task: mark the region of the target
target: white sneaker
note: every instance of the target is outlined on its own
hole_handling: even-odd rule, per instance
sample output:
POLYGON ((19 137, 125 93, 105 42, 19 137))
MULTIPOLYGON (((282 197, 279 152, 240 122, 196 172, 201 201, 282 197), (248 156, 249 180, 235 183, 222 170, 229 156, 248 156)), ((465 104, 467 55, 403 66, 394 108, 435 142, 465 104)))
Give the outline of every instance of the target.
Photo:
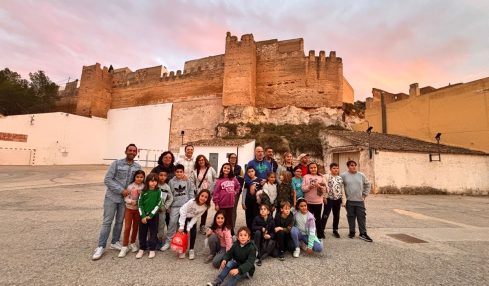
POLYGON ((125 257, 128 252, 129 248, 128 250, 128 247, 122 247, 118 256, 120 258, 121 258, 125 257))
POLYGON ((134 243, 135 244, 131 244, 130 243, 129 248, 133 253, 138 251, 139 250, 136 244, 134 243))
POLYGON ((167 240, 167 242, 164 242, 166 243, 162 246, 160 250, 163 251, 165 251, 169 249, 170 248, 170 244, 167 240))
POLYGON ((122 246, 118 240, 116 243, 110 245, 110 249, 121 250, 122 246))
POLYGON ((300 254, 300 248, 298 247, 296 247, 293 253, 293 257, 296 258, 298 258, 300 254))
POLYGON ((155 257, 155 251, 150 251, 149 254, 148 258, 151 259, 155 257))
POLYGON ((92 260, 96 260, 100 259, 104 252, 104 248, 102 247, 97 247, 95 250, 95 252, 92 257, 92 260))
POLYGON ((136 259, 138 259, 142 258, 144 254, 144 250, 139 250, 137 254, 136 255, 136 259))
POLYGON ((190 251, 189 249, 189 260, 191 260, 195 259, 195 252, 192 248, 190 251))
POLYGON ((185 257, 185 252, 181 252, 183 253, 179 253, 179 257, 180 259, 184 259, 185 257))

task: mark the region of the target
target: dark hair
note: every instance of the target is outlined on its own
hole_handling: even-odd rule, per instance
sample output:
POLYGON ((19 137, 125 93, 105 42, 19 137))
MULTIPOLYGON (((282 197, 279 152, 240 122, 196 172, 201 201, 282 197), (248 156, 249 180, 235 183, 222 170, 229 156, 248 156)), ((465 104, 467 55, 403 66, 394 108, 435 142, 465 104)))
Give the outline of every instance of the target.
POLYGON ((280 204, 280 209, 282 209, 286 206, 290 207, 289 208, 291 207, 291 203, 288 201, 281 201, 280 204))
POLYGON ((198 155, 196 158, 194 166, 194 170, 196 170, 198 174, 198 170, 200 169, 200 166, 198 162, 201 158, 204 158, 205 162, 205 166, 208 167, 210 167, 210 164, 207 158, 203 155, 198 155))
POLYGON ((240 232, 245 231, 251 239, 251 232, 249 228, 245 226, 241 226, 243 227, 240 227, 236 233, 237 234, 239 235, 240 232))
POLYGON ((234 153, 230 153, 230 155, 229 153, 227 157, 229 161, 230 157, 234 155, 234 157, 235 155, 237 159, 237 155, 234 153))
POLYGON ((206 189, 203 189, 199 191, 195 199, 195 201, 199 206, 199 198, 201 194, 205 192, 206 194, 207 192, 208 196, 206 203, 205 201, 205 204, 208 209, 210 206, 211 199, 211 195, 210 191, 206 189))
POLYGON ((216 222, 216 219, 218 215, 223 215, 224 219, 224 223, 223 224, 222 229, 226 228, 226 221, 227 221, 225 213, 223 210, 220 210, 216 212, 214 216, 213 222, 210 228, 213 230, 215 230, 219 228, 216 222))
MULTIPOLYGON (((276 175, 275 172, 270 171, 270 172, 267 173, 267 182, 268 184, 268 180, 272 175, 275 176, 276 179, 276 175)), ((276 180, 274 184, 276 184, 277 181, 276 180)))
POLYGON ((127 151, 129 147, 135 147, 137 150, 137 146, 133 143, 131 143, 127 146, 126 147, 125 151, 127 151))
POLYGON ((188 147, 191 147, 195 149, 193 145, 191 144, 187 144, 186 146, 185 144, 184 151, 186 151, 188 147))
POLYGON ((270 212, 270 205, 269 205, 266 203, 262 203, 260 204, 258 209, 261 209, 263 206, 266 207, 269 212, 270 212))
POLYGON ((145 172, 142 170, 138 170, 134 172, 132 179, 131 183, 132 181, 132 183, 135 182, 135 179, 137 175, 142 174, 143 176, 143 181, 144 183, 145 172))
POLYGON ((255 168, 252 166, 247 166, 246 171, 250 170, 251 169, 252 169, 256 172, 255 168))
POLYGON ((354 160, 350 160, 348 161, 347 161, 346 165, 349 167, 353 162, 356 166, 357 164, 354 160))
POLYGON ((235 177, 234 173, 232 172, 232 168, 230 164, 231 163, 225 163, 221 166, 219 178, 224 178, 223 169, 224 166, 227 165, 230 167, 230 171, 227 178, 230 179, 231 179, 235 177))
POLYGON ((157 160, 158 165, 163 165, 163 157, 169 154, 171 155, 172 159, 170 165, 173 165, 175 161, 175 158, 172 152, 170 151, 166 151, 164 152, 159 156, 158 161, 157 160))
POLYGON ((298 169, 302 171, 302 169, 300 165, 296 165, 298 166, 295 166, 293 170, 294 170, 294 172, 298 170, 298 169))
POLYGON ((145 185, 143 191, 145 191, 149 190, 149 182, 152 181, 156 181, 158 184, 159 180, 158 174, 154 173, 151 173, 147 175, 145 181, 145 185))
POLYGON ((300 203, 305 202, 307 206, 307 201, 303 198, 299 198, 300 199, 297 199, 296 204, 296 208, 298 211, 300 203))
POLYGON ((329 166, 330 169, 334 167, 339 167, 337 163, 331 163, 329 166))
POLYGON ((177 164, 175 167, 175 172, 176 170, 180 170, 184 171, 185 169, 183 165, 181 164, 177 164))
MULTIPOLYGON (((311 174, 310 170, 310 166, 313 165, 317 165, 315 166, 319 168, 318 164, 316 162, 312 162, 308 164, 307 167, 307 174, 311 174)), ((321 175, 319 172, 319 171, 318 169, 317 175, 321 175)))
POLYGON ((270 149, 273 151, 273 148, 269 146, 268 145, 265 149, 265 151, 266 151, 270 149))
POLYGON ((288 171, 283 171, 279 174, 284 176, 284 180, 281 181, 281 183, 291 183, 292 178, 292 174, 288 171))

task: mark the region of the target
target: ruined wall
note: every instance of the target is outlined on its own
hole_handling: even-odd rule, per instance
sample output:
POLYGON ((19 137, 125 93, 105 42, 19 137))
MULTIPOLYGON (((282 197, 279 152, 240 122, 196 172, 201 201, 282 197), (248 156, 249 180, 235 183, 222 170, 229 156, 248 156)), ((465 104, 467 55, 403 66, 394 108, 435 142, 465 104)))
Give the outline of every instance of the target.
POLYGON ((78 115, 87 116, 93 116, 105 118, 107 117, 107 112, 110 106, 112 100, 111 96, 112 74, 108 72, 108 68, 106 67, 101 68, 100 64, 96 63, 95 65, 83 67, 78 94, 78 99, 75 113, 78 115))

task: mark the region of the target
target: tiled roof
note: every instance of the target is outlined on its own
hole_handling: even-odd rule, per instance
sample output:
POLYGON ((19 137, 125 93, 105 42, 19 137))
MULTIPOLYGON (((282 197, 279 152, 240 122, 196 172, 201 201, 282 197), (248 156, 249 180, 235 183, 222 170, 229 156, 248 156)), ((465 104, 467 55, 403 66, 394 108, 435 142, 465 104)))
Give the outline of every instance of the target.
POLYGON ((200 140, 188 143, 194 146, 241 146, 249 143, 255 140, 253 139, 226 139, 214 138, 216 139, 200 140))
MULTIPOLYGON (((369 143, 371 148, 379 150, 412 152, 425 153, 437 153, 439 148, 440 153, 449 154, 485 155, 489 155, 489 154, 481 151, 472 150, 464 148, 445 145, 441 144, 438 146, 437 144, 412 138, 402 136, 387 134, 372 132, 369 137, 368 132, 350 131, 331 130, 326 132, 328 134, 335 135, 352 142, 353 145, 368 147, 369 143)), ((443 143, 443 134, 441 140, 443 143)))

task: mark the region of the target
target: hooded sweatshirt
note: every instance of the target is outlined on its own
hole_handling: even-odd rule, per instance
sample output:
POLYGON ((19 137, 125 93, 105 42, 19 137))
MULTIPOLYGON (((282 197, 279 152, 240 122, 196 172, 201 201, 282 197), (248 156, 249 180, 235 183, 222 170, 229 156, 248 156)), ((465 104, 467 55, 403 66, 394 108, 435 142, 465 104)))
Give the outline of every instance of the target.
POLYGON ((187 218, 191 218, 190 222, 187 225, 187 231, 189 232, 190 230, 194 225, 198 219, 208 208, 207 204, 200 205, 199 206, 195 200, 196 199, 191 199, 180 208, 179 213, 180 211, 179 224, 179 228, 182 229, 184 228, 185 222, 187 218))
POLYGON ((169 185, 173 196, 173 202, 171 206, 172 208, 176 207, 180 207, 182 206, 191 199, 194 198, 194 192, 192 184, 189 180, 180 180, 176 178, 178 177, 174 177, 169 181, 169 185))
POLYGON ((320 242, 316 235, 316 230, 315 219, 313 215, 309 212, 305 214, 303 214, 299 211, 294 215, 295 225, 303 235, 307 235, 308 237, 308 248, 313 248, 314 242, 320 242))
POLYGON ((233 258, 238 264, 238 270, 240 275, 243 275, 248 272, 250 276, 253 276, 255 270, 256 248, 253 242, 249 241, 243 245, 240 244, 239 240, 236 240, 229 251, 227 251, 223 258, 224 260, 229 261, 233 258))
POLYGON ((274 240, 275 232, 275 223, 273 219, 272 215, 269 214, 266 219, 261 216, 262 215, 257 215, 254 219, 252 225, 252 230, 254 234, 257 231, 261 231, 262 233, 266 233, 270 235, 272 240, 273 238, 274 240), (263 228, 265 228, 265 232, 262 231, 263 228))
POLYGON ((215 204, 220 208, 234 208, 235 198, 236 194, 238 194, 240 189, 240 185, 237 179, 234 176, 232 179, 226 178, 221 178, 216 181, 213 193, 213 200, 215 204))
POLYGON ((227 252, 228 251, 229 251, 233 243, 232 238, 231 231, 225 227, 221 228, 216 228, 213 232, 218 238, 220 242, 220 246, 225 248, 227 252))

